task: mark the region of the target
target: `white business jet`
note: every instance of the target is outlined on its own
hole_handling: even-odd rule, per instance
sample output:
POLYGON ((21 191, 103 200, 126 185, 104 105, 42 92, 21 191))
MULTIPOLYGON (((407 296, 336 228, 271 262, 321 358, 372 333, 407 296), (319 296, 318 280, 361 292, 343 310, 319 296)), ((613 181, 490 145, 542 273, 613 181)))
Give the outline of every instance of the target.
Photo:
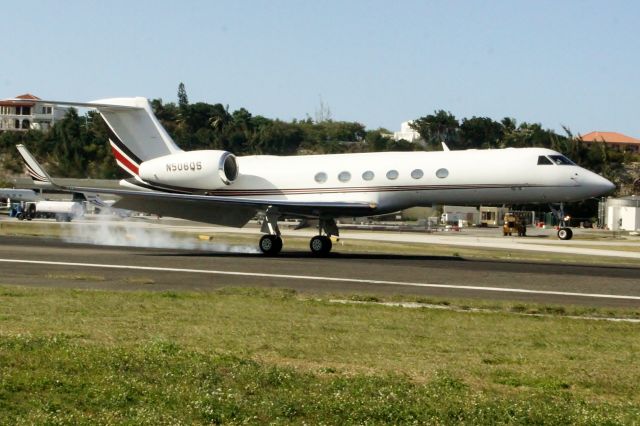
POLYGON ((278 219, 297 218, 318 221, 318 234, 310 240, 310 249, 314 255, 327 255, 332 247, 331 236, 339 236, 336 218, 379 215, 417 206, 430 206, 434 204, 492 204, 559 203, 581 200, 606 194, 615 188, 610 181, 575 164, 560 153, 548 149, 532 148, 427 152, 393 152, 292 156, 261 155, 237 157, 229 152, 218 150, 183 151, 175 143, 154 115, 147 99, 138 97, 108 99, 86 103, 50 102, 56 104, 95 108, 109 127, 109 142, 118 164, 133 177, 121 181, 122 189, 87 188, 61 185, 51 178, 22 145, 17 146, 27 161, 31 174, 66 191, 115 194, 121 197, 114 207, 240 228, 257 215, 263 216, 259 247, 265 255, 277 255, 282 247, 278 219))

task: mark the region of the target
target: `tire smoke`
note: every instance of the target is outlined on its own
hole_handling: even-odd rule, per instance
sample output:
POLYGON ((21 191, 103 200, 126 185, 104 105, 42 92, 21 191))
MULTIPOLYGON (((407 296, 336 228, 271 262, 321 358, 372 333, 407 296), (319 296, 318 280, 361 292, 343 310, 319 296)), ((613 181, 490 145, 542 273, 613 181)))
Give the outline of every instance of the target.
POLYGON ((65 242, 110 246, 175 249, 230 253, 244 253, 248 254, 259 253, 258 248, 253 246, 229 244, 225 243, 197 240, 194 235, 186 234, 182 235, 163 228, 158 224, 141 223, 133 220, 118 220, 108 215, 96 215, 94 221, 80 225, 72 225, 67 233, 63 238, 65 242))

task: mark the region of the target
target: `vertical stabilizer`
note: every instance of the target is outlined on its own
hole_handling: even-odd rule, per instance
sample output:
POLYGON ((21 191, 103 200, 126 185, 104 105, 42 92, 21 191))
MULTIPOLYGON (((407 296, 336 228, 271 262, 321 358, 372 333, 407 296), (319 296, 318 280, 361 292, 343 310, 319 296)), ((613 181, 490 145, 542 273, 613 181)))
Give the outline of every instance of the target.
POLYGON ((155 116, 147 99, 142 97, 120 98, 105 99, 92 102, 105 121, 109 129, 109 142, 119 166, 132 175, 137 177, 140 164, 145 161, 161 156, 172 154, 181 151, 163 127, 155 116))

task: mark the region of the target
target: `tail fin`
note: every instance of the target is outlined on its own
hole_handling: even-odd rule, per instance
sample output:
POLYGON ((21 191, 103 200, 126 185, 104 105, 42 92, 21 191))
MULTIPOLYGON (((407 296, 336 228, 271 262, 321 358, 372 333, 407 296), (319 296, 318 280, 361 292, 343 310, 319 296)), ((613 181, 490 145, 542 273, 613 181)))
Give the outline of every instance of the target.
POLYGON ((52 185, 51 179, 47 173, 33 157, 24 145, 20 144, 16 146, 23 159, 27 168, 29 174, 34 182, 39 185, 52 185))
POLYGON ((109 142, 118 164, 122 168, 133 176, 138 178, 138 170, 141 163, 154 158, 182 151, 175 143, 155 116, 147 99, 142 97, 133 97, 129 98, 114 98, 88 102, 74 102, 39 100, 39 103, 44 104, 91 108, 97 109, 106 123, 109 131, 109 142))
POLYGON ((146 98, 137 97, 135 98, 118 98, 108 99, 92 102, 105 121, 109 129, 109 142, 118 164, 122 168, 136 178, 140 164, 145 161, 161 156, 175 153, 181 151, 154 115, 146 98))

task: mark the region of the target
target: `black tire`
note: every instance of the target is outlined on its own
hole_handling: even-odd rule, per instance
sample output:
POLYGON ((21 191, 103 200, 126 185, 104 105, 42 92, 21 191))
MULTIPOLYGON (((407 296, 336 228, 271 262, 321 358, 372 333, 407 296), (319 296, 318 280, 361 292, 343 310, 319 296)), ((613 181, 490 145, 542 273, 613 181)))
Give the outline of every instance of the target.
POLYGON ((320 256, 326 256, 331 250, 332 246, 332 242, 330 238, 326 236, 318 235, 313 237, 310 241, 310 248, 313 255, 320 256))
POLYGON ((16 218, 21 221, 25 219, 25 217, 24 213, 21 212, 16 215, 16 218))
POLYGON ((278 254, 281 250, 283 245, 281 238, 275 235, 263 235, 259 242, 259 247, 263 254, 269 256, 274 256, 278 254))
POLYGON ((572 230, 569 228, 560 228, 557 233, 559 239, 564 240, 569 240, 572 238, 573 234, 572 230))

